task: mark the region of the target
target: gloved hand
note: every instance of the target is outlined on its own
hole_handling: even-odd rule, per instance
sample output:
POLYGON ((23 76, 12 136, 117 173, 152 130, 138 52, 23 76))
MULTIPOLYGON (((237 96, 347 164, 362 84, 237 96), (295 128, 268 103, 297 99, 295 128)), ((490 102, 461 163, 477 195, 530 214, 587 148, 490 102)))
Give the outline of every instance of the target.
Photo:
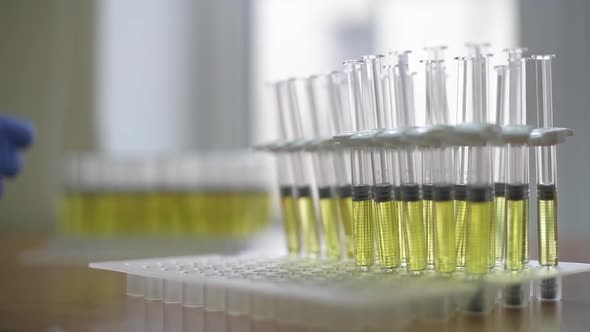
POLYGON ((25 149, 33 143, 34 137, 34 128, 29 122, 22 120, 0 115, 0 195, 3 191, 3 181, 5 177, 13 177, 17 175, 22 167, 23 161, 21 154, 21 150, 25 149))

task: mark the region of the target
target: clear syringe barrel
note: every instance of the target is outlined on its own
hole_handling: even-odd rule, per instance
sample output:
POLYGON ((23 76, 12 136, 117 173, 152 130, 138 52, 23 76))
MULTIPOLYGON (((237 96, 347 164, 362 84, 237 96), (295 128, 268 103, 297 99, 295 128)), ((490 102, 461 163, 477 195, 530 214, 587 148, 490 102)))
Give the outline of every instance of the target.
MULTIPOLYGON (((553 127, 553 111, 552 88, 552 65, 553 55, 539 55, 533 57, 536 74, 536 85, 537 125, 541 128, 548 128, 553 127)), ((555 185, 557 169, 556 160, 556 146, 537 147, 537 183, 544 185, 555 185)))
MULTIPOLYGON (((508 124, 507 118, 508 112, 506 111, 507 105, 507 92, 508 86, 507 82, 508 70, 507 66, 495 66, 496 76, 496 105, 495 124, 500 125, 508 124)), ((505 155, 506 151, 505 147, 495 147, 494 168, 494 181, 499 184, 505 183, 506 179, 505 155)))
MULTIPOLYGON (((558 242, 558 209, 556 165, 556 145, 537 147, 536 154, 537 186, 537 218, 538 240, 539 263, 543 268, 554 269, 559 265, 558 242)), ((546 128, 553 127, 552 70, 553 55, 538 55, 531 57, 534 61, 536 77, 536 99, 538 126, 546 128)), ((554 278, 544 279, 538 282, 537 293, 538 298, 544 301, 559 301, 561 297, 561 282, 559 276, 554 278)))
MULTIPOLYGON (((354 126, 350 115, 346 75, 340 71, 335 71, 330 73, 330 81, 329 85, 330 97, 332 101, 332 106, 329 110, 331 114, 329 117, 333 125, 332 128, 333 132, 329 136, 353 130, 354 126)), ((339 149, 333 153, 334 165, 334 169, 338 183, 341 185, 350 187, 351 183, 351 172, 350 151, 343 149, 339 149)))
MULTIPOLYGON (((372 129, 376 127, 381 128, 388 128, 392 126, 391 114, 387 110, 383 91, 382 78, 382 63, 383 55, 369 55, 362 58, 365 64, 366 82, 366 97, 368 109, 364 117, 371 117, 375 120, 373 128, 365 128, 372 129)), ((393 181, 391 165, 391 153, 385 149, 373 150, 373 178, 375 185, 382 184, 391 184, 393 181)))
MULTIPOLYGON (((344 61, 345 71, 347 77, 350 113, 355 117, 356 131, 371 129, 375 128, 373 115, 365 110, 363 91, 362 86, 363 79, 364 61, 360 60, 344 61)), ((369 149, 363 148, 352 150, 352 182, 353 186, 369 186, 373 184, 371 161, 371 153, 369 149)))

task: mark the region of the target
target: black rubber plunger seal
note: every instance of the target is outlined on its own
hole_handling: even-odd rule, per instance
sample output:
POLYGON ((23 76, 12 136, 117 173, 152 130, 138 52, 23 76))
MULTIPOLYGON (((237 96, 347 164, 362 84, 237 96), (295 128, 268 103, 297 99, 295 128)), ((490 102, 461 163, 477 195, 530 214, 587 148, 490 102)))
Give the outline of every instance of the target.
POLYGON ((470 202, 487 202, 493 200, 493 189, 491 186, 481 185, 470 185, 467 190, 467 197, 470 202))
POLYGON ((407 185, 402 185, 401 190, 401 199, 404 201, 419 201, 421 198, 421 193, 420 186, 417 184, 405 184, 407 185))
POLYGON ((395 186, 393 190, 394 190, 394 199, 399 200, 401 200, 401 186, 395 186))
POLYGON ((350 185, 345 185, 338 187, 337 190, 336 189, 338 196, 341 198, 347 198, 352 196, 352 186, 350 185))
POLYGON ((556 186, 552 184, 553 185, 548 185, 538 184, 537 187, 537 196, 539 200, 554 200, 556 199, 557 193, 556 186))
POLYGON ((394 199, 394 189, 393 185, 386 183, 382 183, 384 184, 378 184, 374 186, 373 187, 373 195, 375 202, 385 202, 390 201, 394 199))
POLYGON ((505 188, 506 188, 505 197, 508 200, 524 200, 529 198, 529 188, 528 184, 521 184, 515 185, 511 184, 507 184, 505 188))
POLYGON ((289 186, 281 186, 279 190, 280 190, 280 193, 281 197, 289 197, 293 195, 293 187, 289 186))
POLYGON ((465 185, 454 185, 453 188, 453 196, 455 200, 467 201, 467 186, 465 185))
POLYGON ((544 279, 540 281, 540 296, 542 299, 551 300, 555 299, 557 296, 558 287, 558 283, 556 278, 550 278, 548 279, 544 279))
POLYGON ((425 200, 433 200, 433 186, 428 184, 424 184, 423 186, 422 184, 422 198, 425 200))
POLYGON ((504 292, 503 291, 504 302, 506 305, 516 307, 524 305, 524 297, 529 294, 524 294, 524 291, 527 289, 518 284, 519 285, 513 285, 507 286, 504 292))
POLYGON ((452 200, 453 187, 450 185, 439 184, 441 185, 435 185, 434 184, 432 197, 434 201, 447 201, 452 200))
POLYGON ((311 188, 312 187, 308 186, 297 187, 297 196, 300 197, 311 197, 311 188))
POLYGON ((333 195, 332 196, 332 191, 330 187, 321 187, 318 189, 319 199, 331 198, 333 195))
POLYGON ((505 195, 505 190, 506 184, 501 182, 497 182, 495 183, 494 184, 494 189, 495 197, 504 197, 505 195))
POLYGON ((367 185, 363 185, 359 186, 353 186, 352 189, 352 197, 353 201, 363 201, 372 199, 372 190, 371 186, 367 185))

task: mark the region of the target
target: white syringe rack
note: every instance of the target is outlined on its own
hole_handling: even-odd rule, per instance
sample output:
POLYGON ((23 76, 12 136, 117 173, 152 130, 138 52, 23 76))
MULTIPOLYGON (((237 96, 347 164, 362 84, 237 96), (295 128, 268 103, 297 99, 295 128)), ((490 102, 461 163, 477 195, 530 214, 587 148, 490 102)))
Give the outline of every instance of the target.
POLYGON ((255 150, 277 153, 304 151, 312 152, 317 151, 338 149, 385 148, 402 149, 415 147, 428 148, 436 148, 442 146, 480 146, 484 145, 499 146, 508 144, 530 146, 546 146, 564 143, 568 137, 573 136, 573 130, 568 128, 533 128, 529 126, 519 125, 500 126, 491 124, 461 124, 453 126, 445 126, 441 125, 390 129, 375 129, 342 133, 329 138, 283 142, 276 142, 255 146, 255 150))
POLYGON ((452 318, 459 308, 485 289, 493 297, 506 285, 589 271, 590 264, 572 263, 561 263, 558 270, 537 269, 536 262, 530 262, 527 272, 516 275, 501 272, 493 273, 475 283, 467 281, 462 273, 444 277, 431 273, 416 277, 404 273, 356 272, 352 261, 341 261, 284 257, 263 257, 246 255, 232 257, 216 256, 199 256, 91 263, 92 268, 125 273, 127 277, 127 294, 130 300, 151 310, 129 310, 145 316, 127 318, 130 323, 155 326, 160 330, 182 330, 182 324, 197 324, 205 331, 258 331, 262 326, 295 327, 307 331, 385 331, 400 330, 411 324, 442 323, 452 318))

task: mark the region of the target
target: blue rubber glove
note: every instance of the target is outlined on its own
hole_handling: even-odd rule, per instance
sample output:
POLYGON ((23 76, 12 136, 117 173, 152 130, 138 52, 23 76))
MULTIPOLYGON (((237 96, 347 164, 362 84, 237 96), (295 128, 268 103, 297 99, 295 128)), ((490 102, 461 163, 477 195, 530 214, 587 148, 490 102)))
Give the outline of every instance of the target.
POLYGON ((17 175, 22 167, 23 163, 23 160, 20 152, 32 144, 34 139, 34 128, 29 122, 22 120, 0 115, 0 195, 3 191, 3 181, 5 177, 13 177, 17 175))

